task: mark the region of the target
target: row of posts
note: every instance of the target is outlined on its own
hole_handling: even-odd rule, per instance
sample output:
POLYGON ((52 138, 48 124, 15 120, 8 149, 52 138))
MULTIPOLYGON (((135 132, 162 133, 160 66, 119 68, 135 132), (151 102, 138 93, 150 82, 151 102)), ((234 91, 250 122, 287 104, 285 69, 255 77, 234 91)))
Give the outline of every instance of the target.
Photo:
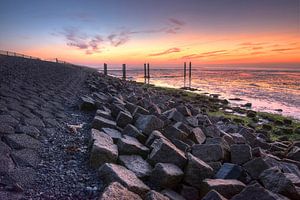
MULTIPOLYGON (((184 62, 184 88, 190 88, 191 88, 192 70, 192 66, 191 62, 189 62, 188 77, 189 78, 188 83, 188 87, 187 87, 186 83, 187 69, 187 64, 188 63, 184 62)), ((150 80, 150 64, 148 63, 144 63, 144 82, 148 84, 149 84, 150 80)), ((126 64, 122 64, 122 79, 125 80, 126 80, 126 64)), ((109 74, 107 73, 108 69, 107 70, 107 65, 108 64, 104 63, 104 67, 103 69, 104 75, 105 75, 109 74)))

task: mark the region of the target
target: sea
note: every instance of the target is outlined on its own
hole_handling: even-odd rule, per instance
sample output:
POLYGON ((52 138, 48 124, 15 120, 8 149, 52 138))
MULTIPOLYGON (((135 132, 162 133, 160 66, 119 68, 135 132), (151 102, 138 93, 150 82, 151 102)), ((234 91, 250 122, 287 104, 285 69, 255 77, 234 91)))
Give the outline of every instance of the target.
MULTIPOLYGON (((257 111, 273 113, 291 117, 300 121, 300 65, 299 67, 285 68, 276 68, 272 69, 268 68, 241 68, 237 69, 227 68, 209 68, 201 67, 192 69, 191 82, 191 87, 198 90, 193 92, 207 95, 212 94, 218 94, 220 98, 229 100, 229 101, 232 106, 240 106, 250 102, 252 105, 252 109, 257 111)), ((150 69, 150 83, 158 86, 176 88, 184 87, 183 69, 157 69, 150 69)), ((143 69, 130 69, 126 71, 127 79, 139 82, 145 82, 143 69)), ((113 76, 120 77, 122 76, 122 70, 109 70, 108 73, 113 76)), ((187 71, 186 86, 189 86, 188 75, 187 71)))

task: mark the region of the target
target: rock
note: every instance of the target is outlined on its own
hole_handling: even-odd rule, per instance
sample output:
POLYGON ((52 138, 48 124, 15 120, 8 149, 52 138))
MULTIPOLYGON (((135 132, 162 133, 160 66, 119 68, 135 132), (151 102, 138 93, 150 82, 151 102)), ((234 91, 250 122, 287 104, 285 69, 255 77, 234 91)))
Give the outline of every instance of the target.
POLYGON ((164 126, 164 122, 155 116, 153 115, 140 115, 135 123, 135 126, 140 130, 147 135, 150 135, 151 132, 155 130, 159 130, 164 126))
POLYGON ((182 115, 187 116, 192 116, 190 109, 188 107, 181 105, 176 107, 177 111, 181 113, 182 115))
POLYGON ((206 138, 206 137, 201 128, 197 127, 195 128, 193 128, 189 136, 189 138, 197 144, 203 144, 205 142, 206 138))
POLYGON ((9 134, 11 135, 6 135, 4 138, 6 142, 11 148, 18 149, 28 148, 33 149, 37 149, 41 147, 41 143, 37 140, 25 134, 9 134))
POLYGON ((242 175, 243 170, 242 169, 240 166, 234 164, 228 163, 224 163, 215 176, 215 178, 220 179, 239 179, 242 175))
POLYGON ((118 149, 116 145, 114 145, 113 140, 110 136, 106 134, 95 129, 91 129, 91 139, 92 147, 90 155, 90 164, 92 168, 96 168, 100 167, 103 163, 109 162, 113 163, 117 161, 118 155, 118 149))
POLYGON ((102 131, 108 135, 112 138, 114 142, 117 142, 119 138, 120 140, 122 137, 121 131, 120 133, 118 130, 110 128, 102 128, 101 131, 102 131))
POLYGON ((204 128, 206 129, 203 130, 206 136, 209 137, 220 137, 221 133, 219 129, 215 126, 214 125, 210 125, 204 128))
POLYGON ((266 170, 261 173, 259 179, 262 183, 265 188, 275 193, 278 193, 283 195, 291 199, 300 199, 300 195, 299 191, 296 190, 296 188, 292 182, 292 181, 287 178, 284 173, 280 172, 282 171, 277 167, 273 167, 266 170))
POLYGON ((205 179, 203 182, 201 189, 200 187, 201 193, 201 194, 205 194, 209 192, 211 190, 215 190, 219 193, 226 198, 231 198, 235 195, 241 192, 245 187, 245 185, 241 182, 237 180, 229 179, 205 179))
POLYGON ((40 160, 40 159, 36 151, 31 149, 21 149, 23 150, 14 151, 11 155, 13 159, 17 166, 28 167, 34 167, 34 168, 39 164, 40 160))
POLYGON ((207 163, 213 170, 214 174, 216 174, 222 166, 222 163, 220 162, 209 162, 207 163))
POLYGON ((151 173, 151 175, 149 179, 151 183, 157 187, 158 188, 172 188, 176 186, 177 186, 183 177, 183 172, 180 168, 173 164, 169 163, 157 163, 151 173))
POLYGON ((190 117, 186 117, 186 120, 189 125, 193 127, 194 127, 194 128, 199 126, 199 122, 196 116, 188 116, 190 117))
POLYGON ((13 181, 18 183, 21 187, 26 188, 34 183, 36 179, 37 175, 34 169, 29 167, 18 167, 20 168, 15 168, 15 169, 9 172, 9 176, 13 181))
POLYGON ((159 131, 156 130, 152 132, 148 138, 145 144, 145 145, 150 146, 151 146, 154 141, 154 140, 158 139, 162 139, 160 138, 167 140, 169 140, 159 131))
POLYGON ((111 120, 113 120, 112 115, 111 117, 111 112, 103 110, 98 109, 96 112, 96 116, 98 116, 111 120))
POLYGON ((192 146, 192 154, 196 157, 206 162, 216 161, 223 160, 224 158, 224 151, 220 144, 197 144, 192 146))
POLYGON ((140 106, 137 106, 134 111, 133 113, 133 117, 134 116, 138 114, 144 115, 148 115, 149 113, 149 111, 144 108, 140 106))
POLYGON ((119 162, 128 169, 135 173, 136 176, 142 179, 146 177, 150 176, 152 169, 151 165, 141 157, 142 156, 136 155, 123 155, 119 156, 119 162))
POLYGON ((0 123, 2 126, 6 125, 14 127, 18 125, 19 123, 19 121, 10 115, 0 115, 0 123))
POLYGON ((295 186, 300 187, 300 178, 296 175, 292 173, 284 173, 285 177, 291 181, 295 186))
POLYGON ((147 156, 149 152, 149 148, 148 148, 142 144, 135 138, 125 135, 124 136, 124 137, 118 140, 117 144, 119 152, 122 155, 130 155, 134 154, 144 156, 142 157, 147 157, 147 156))
POLYGON ((15 131, 18 133, 23 133, 35 138, 38 138, 40 134, 40 132, 36 127, 32 126, 25 126, 19 125, 18 129, 15 131))
POLYGON ((231 157, 231 161, 232 163, 240 165, 243 164, 252 159, 252 154, 251 147, 247 144, 235 144, 237 145, 233 145, 230 147, 231 157))
POLYGON ((145 200, 169 200, 169 198, 164 195, 153 190, 152 190, 148 192, 145 197, 145 200))
POLYGON ((227 200, 225 197, 220 194, 215 190, 212 190, 208 192, 202 199, 203 200, 227 200))
POLYGON ((25 117, 24 122, 27 126, 32 126, 40 128, 44 128, 45 126, 44 122, 40 119, 38 118, 26 118, 25 117))
POLYGON ((81 97, 82 102, 80 106, 80 109, 84 111, 92 111, 96 110, 96 107, 94 99, 90 97, 81 97))
POLYGON ((255 200, 253 199, 262 200, 287 200, 287 198, 281 197, 278 195, 273 193, 268 190, 267 190, 262 187, 255 185, 249 185, 240 193, 234 196, 231 200, 255 200))
POLYGON ((104 181, 104 183, 108 184, 109 183, 115 182, 115 181, 120 183, 124 186, 131 191, 143 196, 151 189, 146 185, 139 179, 137 177, 133 172, 129 170, 122 166, 110 163, 105 163, 100 167, 98 172, 99 176, 100 179, 104 181))
MULTIPOLYGON (((0 154, 0 175, 8 173, 8 172, 13 170, 15 166, 14 162, 13 161, 9 155, 7 154, 0 154)), ((1 183, 1 178, 0 181, 1 183)))
POLYGON ((200 199, 199 194, 198 188, 197 190, 196 188, 186 185, 182 185, 180 192, 181 196, 182 196, 187 200, 195 200, 200 199))
POLYGON ((146 136, 139 131, 136 127, 131 124, 128 124, 124 129, 122 133, 129 136, 133 137, 137 139, 142 143, 146 143, 145 142, 147 138, 146 136))
POLYGON ((116 119, 116 122, 118 126, 123 128, 127 125, 130 124, 133 119, 131 115, 130 114, 130 113, 125 112, 121 111, 121 113, 120 111, 116 119))
POLYGON ((162 162, 163 163, 172 163, 182 168, 185 166, 187 160, 186 157, 182 151, 180 150, 170 142, 164 139, 156 139, 151 146, 153 148, 148 158, 151 163, 154 164, 162 162))
POLYGON ((193 128, 189 126, 182 122, 178 122, 173 125, 173 126, 178 129, 183 131, 184 132, 188 134, 190 134, 190 133, 192 129, 193 128))
POLYGON ((0 140, 0 155, 6 155, 10 153, 11 152, 11 148, 5 143, 0 140))
POLYGON ((117 103, 112 103, 111 105, 110 103, 111 114, 113 118, 116 118, 120 112, 127 112, 124 106, 124 105, 117 103))
POLYGON ((173 142, 173 144, 179 149, 184 152, 186 152, 190 151, 190 146, 181 140, 175 139, 171 141, 173 142))
POLYGON ((234 133, 230 134, 234 142, 234 143, 239 144, 245 144, 246 142, 245 138, 240 134, 238 133, 234 133))
POLYGON ((185 141, 187 139, 188 135, 188 134, 177 128, 173 126, 169 126, 165 128, 163 132, 164 136, 168 138, 168 139, 172 141, 176 139, 179 140, 185 141))
POLYGON ((164 189, 166 190, 162 190, 161 193, 166 196, 171 200, 185 200, 185 198, 181 196, 181 195, 170 189, 164 189))
POLYGON ((300 162, 300 148, 296 146, 294 146, 289 152, 287 155, 288 158, 292 160, 296 160, 296 161, 300 162))
POLYGON ((171 110, 166 111, 163 113, 161 114, 165 116, 170 120, 177 122, 182 122, 186 121, 184 116, 179 112, 178 112, 176 108, 172 108, 171 110))
POLYGON ((15 132, 15 130, 12 126, 4 124, 5 125, 1 125, 0 123, 0 134, 5 134, 3 135, 8 134, 14 134, 15 132))
POLYGON ((92 123, 92 128, 100 130, 103 128, 109 128, 116 129, 116 122, 102 117, 100 116, 95 116, 95 117, 92 123))
POLYGON ((188 183, 188 184, 197 188, 200 188, 200 186, 203 180, 207 178, 210 178, 213 174, 213 169, 207 164, 201 160, 192 155, 193 154, 188 153, 187 158, 188 158, 188 162, 186 168, 185 166, 185 171, 184 182, 188 183))
POLYGON ((100 200, 120 200, 118 199, 127 200, 131 200, 133 199, 138 200, 142 200, 142 198, 138 195, 126 189, 124 186, 117 182, 113 182, 107 187, 106 187, 104 191, 101 195, 99 199, 100 200))
POLYGON ((265 170, 269 168, 270 168, 270 164, 269 164, 262 158, 254 158, 243 165, 244 169, 248 172, 253 179, 258 179, 261 173, 265 170))

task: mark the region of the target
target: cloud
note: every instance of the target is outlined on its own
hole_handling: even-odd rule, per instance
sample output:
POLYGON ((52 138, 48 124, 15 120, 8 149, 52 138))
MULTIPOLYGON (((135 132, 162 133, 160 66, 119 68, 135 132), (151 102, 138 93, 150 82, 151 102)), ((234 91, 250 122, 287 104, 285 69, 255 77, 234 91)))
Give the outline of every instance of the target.
POLYGON ((179 20, 174 18, 169 18, 169 21, 175 25, 178 26, 184 26, 185 24, 185 22, 179 20))
POLYGON ((111 45, 115 47, 117 47, 126 43, 130 40, 129 39, 130 32, 124 31, 123 31, 119 33, 115 33, 111 34, 107 37, 110 42, 111 45))
POLYGON ((159 56, 168 54, 180 52, 182 50, 179 48, 172 48, 165 50, 166 51, 150 54, 148 55, 150 56, 159 56))
POLYGON ((227 50, 218 50, 216 51, 211 51, 198 54, 191 54, 183 56, 182 59, 193 59, 200 58, 211 57, 216 56, 223 55, 227 53, 227 50))
POLYGON ((281 52, 288 51, 296 50, 300 49, 300 48, 279 48, 277 49, 272 49, 271 51, 277 52, 281 52))
POLYGON ((258 46, 263 45, 268 43, 264 42, 256 43, 252 42, 243 42, 245 43, 241 43, 238 45, 245 46, 258 46))

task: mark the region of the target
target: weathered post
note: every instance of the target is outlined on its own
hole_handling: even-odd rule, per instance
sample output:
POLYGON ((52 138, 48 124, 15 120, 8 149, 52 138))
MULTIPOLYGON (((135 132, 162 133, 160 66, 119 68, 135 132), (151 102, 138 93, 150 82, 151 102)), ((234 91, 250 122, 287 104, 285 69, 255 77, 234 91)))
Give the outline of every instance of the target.
POLYGON ((104 75, 107 75, 107 65, 108 64, 104 63, 104 75))
POLYGON ((122 76, 123 80, 126 80, 126 64, 123 64, 122 66, 123 74, 123 78, 122 76))
POLYGON ((144 63, 144 81, 146 84, 147 72, 147 65, 148 64, 144 63))
POLYGON ((186 62, 184 62, 184 89, 186 86, 186 62))
POLYGON ((16 53, 14 51, 14 56, 16 56, 16 53))
POLYGON ((147 65, 147 73, 148 83, 149 85, 150 79, 150 66, 148 62, 147 65))
POLYGON ((189 87, 191 90, 191 85, 192 71, 192 65, 190 61, 189 64, 189 87))
POLYGON ((7 50, 7 55, 8 57, 9 53, 7 50))
POLYGON ((56 57, 55 60, 56 58, 56 63, 58 63, 58 59, 56 57))

